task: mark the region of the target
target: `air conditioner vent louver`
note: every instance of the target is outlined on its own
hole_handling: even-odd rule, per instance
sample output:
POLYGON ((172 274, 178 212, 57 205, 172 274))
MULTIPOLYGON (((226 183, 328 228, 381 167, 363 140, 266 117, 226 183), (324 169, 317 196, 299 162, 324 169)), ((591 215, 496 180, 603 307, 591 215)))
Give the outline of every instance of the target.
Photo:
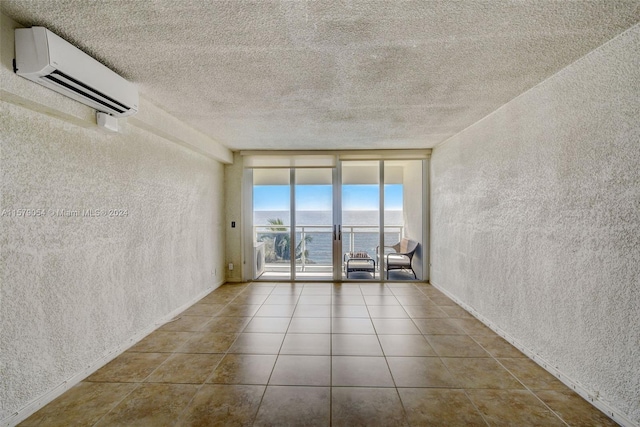
POLYGON ((50 74, 42 77, 61 86, 102 105, 106 108, 120 114, 125 113, 128 109, 127 107, 104 94, 91 88, 84 84, 61 72, 56 70, 50 74))
POLYGON ((119 118, 135 114, 138 110, 138 92, 135 86, 99 62, 43 27, 15 29, 16 62, 15 67, 17 74, 98 110, 119 118))

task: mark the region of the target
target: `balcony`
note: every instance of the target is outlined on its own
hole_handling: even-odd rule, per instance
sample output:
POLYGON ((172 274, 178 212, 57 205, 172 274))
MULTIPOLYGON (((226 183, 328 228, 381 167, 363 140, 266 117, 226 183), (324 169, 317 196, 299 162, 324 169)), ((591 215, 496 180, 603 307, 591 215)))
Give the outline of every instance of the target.
MULTIPOLYGON (((332 255, 333 235, 334 231, 333 226, 321 225, 296 226, 295 243, 295 279, 324 280, 331 280, 333 276, 333 260, 332 255)), ((254 242, 264 242, 265 257, 264 272, 259 278, 263 280, 279 280, 291 278, 291 263, 290 226, 284 225, 253 226, 254 242)), ((376 248, 379 244, 379 227, 366 225, 344 225, 342 229, 342 254, 349 252, 366 252, 372 259, 376 260, 376 248)), ((404 229, 404 225, 390 225, 384 227, 384 245, 391 245, 396 243, 401 239, 404 229)), ((360 272, 349 274, 349 279, 374 279, 372 273, 360 272)), ((380 278, 380 269, 376 263, 375 280, 380 278)), ((401 272, 393 271, 397 279, 405 279, 401 272)), ((341 264, 342 278, 347 279, 341 264)))

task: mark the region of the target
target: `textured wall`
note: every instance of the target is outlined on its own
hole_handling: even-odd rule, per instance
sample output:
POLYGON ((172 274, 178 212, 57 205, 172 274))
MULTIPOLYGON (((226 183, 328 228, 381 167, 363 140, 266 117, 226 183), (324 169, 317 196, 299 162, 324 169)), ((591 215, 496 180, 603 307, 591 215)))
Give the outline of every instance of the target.
POLYGON ((49 398, 56 388, 130 343, 132 338, 149 329, 172 312, 224 281, 224 246, 223 165, 121 120, 121 134, 102 133, 91 122, 94 113, 89 108, 14 75, 9 68, 12 55, 5 42, 12 32, 3 16, 0 118, 0 212, 0 308, 0 423, 35 400, 49 398), (111 218, 83 216, 83 209, 125 209, 125 216, 111 218), (44 209, 42 216, 25 216, 17 209, 44 209))
POLYGON ((640 26, 634 27, 514 100, 434 150, 432 157, 432 282, 445 289, 587 389, 599 393, 599 397, 640 425, 640 210, 640 26))
POLYGON ((74 126, 10 104, 2 103, 2 209, 36 208, 46 210, 45 217, 2 216, 1 261, 3 266, 1 298, 0 365, 3 369, 0 399, 3 403, 0 419, 66 380, 156 321, 218 283, 223 273, 223 170, 219 163, 131 127, 124 135, 113 136, 74 126), (127 216, 112 218, 82 217, 82 209, 127 209, 127 216), (50 213, 50 209, 79 210, 79 217, 67 217, 50 213))

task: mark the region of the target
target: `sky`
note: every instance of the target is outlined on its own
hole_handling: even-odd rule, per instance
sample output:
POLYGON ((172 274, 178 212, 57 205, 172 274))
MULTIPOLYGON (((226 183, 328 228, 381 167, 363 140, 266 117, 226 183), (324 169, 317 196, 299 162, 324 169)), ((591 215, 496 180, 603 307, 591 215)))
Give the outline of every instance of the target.
MULTIPOLYGON (((378 185, 342 185, 342 199, 343 210, 377 210, 379 206, 379 193, 378 185)), ((254 195, 254 210, 261 211, 289 211, 289 185, 257 185, 253 187, 254 195)), ((332 185, 296 185, 296 210, 330 210, 332 203, 332 185)), ((403 205, 402 198, 402 184, 396 184, 385 185, 385 210, 401 210, 403 205)))

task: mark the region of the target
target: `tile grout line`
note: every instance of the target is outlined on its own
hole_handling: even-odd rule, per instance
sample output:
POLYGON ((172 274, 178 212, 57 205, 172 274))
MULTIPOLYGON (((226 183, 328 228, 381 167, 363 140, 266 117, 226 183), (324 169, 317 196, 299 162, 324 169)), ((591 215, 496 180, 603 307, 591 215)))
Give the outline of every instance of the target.
MULTIPOLYGON (((465 396, 480 416, 487 426, 490 426, 490 424, 486 418, 484 413, 479 409, 475 403, 470 397, 467 392, 467 390, 463 387, 458 388, 462 390, 465 396)), ((447 372, 455 379, 455 377, 449 368, 442 360, 442 358, 438 352, 434 348, 434 352, 438 355, 438 358, 444 367, 447 372)), ((430 297, 425 293, 421 290, 422 293, 431 301, 432 301, 430 297)), ((463 330, 463 331, 467 337, 469 335, 463 330)))
MULTIPOLYGON (((512 376, 519 383, 545 407, 563 423, 567 426, 570 426, 566 421, 541 399, 528 387, 524 383, 521 379, 499 361, 497 357, 482 346, 482 344, 476 340, 472 334, 468 332, 465 328, 461 327, 461 328, 470 339, 485 350, 489 354, 490 358, 496 362, 512 376)), ((467 389, 463 389, 467 397, 475 407, 479 410, 473 401, 469 396, 467 392, 467 389)), ((492 331, 491 337, 494 335, 499 336, 499 335, 492 331)), ((456 306, 464 310, 465 309, 456 304, 456 306)), ((500 390, 513 390, 511 389, 497 389, 500 390)), ((479 411, 483 417, 484 419, 484 414, 480 411, 479 411)), ((525 359, 530 360, 528 357, 525 359)), ((476 320, 475 318, 472 320, 476 320)), ((448 369, 448 367, 444 366, 448 369)))
MULTIPOLYGON (((545 407, 559 419, 568 427, 569 425, 567 421, 566 421, 548 405, 532 390, 512 372, 497 359, 493 354, 489 353, 493 359, 518 381, 524 388, 526 390, 536 398, 545 407)), ((477 343, 477 341, 471 336, 469 337, 477 343)), ((530 360, 528 357, 526 360, 530 360)), ((481 345, 480 343, 477 344, 481 345)))
MULTIPOLYGON (((93 425, 96 426, 109 414, 117 407, 128 397, 134 392, 138 389, 144 384, 152 384, 146 382, 150 376, 151 376, 175 354, 177 353, 177 350, 183 345, 179 345, 178 347, 170 352, 130 352, 133 353, 169 353, 169 356, 155 368, 143 379, 139 382, 132 382, 137 385, 128 393, 114 405, 113 405, 111 409, 101 416, 93 425)), ((165 324, 176 321, 180 319, 185 316, 179 315, 179 316, 166 323, 165 324)), ((193 395, 192 397, 185 407, 183 411, 187 409, 193 398, 193 395)), ((178 423, 182 416, 182 411, 176 420, 176 423, 178 423)), ((158 331, 164 324, 163 324, 150 333, 158 331)), ((213 369, 215 369, 219 365, 220 360, 213 369)), ((230 302, 229 300, 224 306, 228 305, 230 302)), ((129 348, 132 348, 139 343, 137 343, 129 348)), ((202 316, 205 317, 216 317, 215 316, 202 316)), ((123 354, 129 351, 127 348, 123 354)), ((211 292, 207 296, 215 291, 215 289, 211 292)), ((199 304, 199 301, 193 304, 199 304)), ((199 387, 195 394, 199 391, 199 387)), ((192 307, 188 307, 185 311, 190 308, 192 307)), ((169 384, 176 384, 174 383, 166 383, 169 384)), ((122 383, 121 381, 116 383, 122 383)), ((204 324, 209 323, 208 321, 204 324)), ((110 383, 114 382, 107 382, 110 383)))
MULTIPOLYGON (((196 386, 195 391, 180 413, 175 420, 174 425, 180 425, 185 422, 189 410, 195 398, 213 377, 215 372, 220 366, 223 360, 230 354, 262 354, 260 353, 231 353, 229 352, 244 333, 250 334, 252 332, 245 332, 248 326, 257 318, 267 319, 274 316, 262 316, 258 317, 257 314, 263 307, 277 305, 279 304, 267 304, 268 298, 272 296, 283 296, 291 294, 274 294, 278 288, 280 282, 275 282, 269 293, 263 294, 250 294, 254 282, 249 282, 233 293, 220 294, 221 300, 231 297, 226 303, 218 304, 222 307, 212 315, 208 315, 209 319, 200 325, 197 331, 184 331, 193 333, 204 332, 204 328, 215 320, 226 316, 220 316, 221 313, 236 301, 236 305, 250 305, 245 301, 238 300, 239 297, 265 296, 263 301, 257 305, 258 307, 251 316, 227 316, 232 318, 249 317, 249 321, 241 327, 237 329, 236 336, 231 343, 223 353, 184 353, 179 351, 192 339, 188 338, 176 346, 173 350, 164 352, 160 350, 158 353, 168 353, 168 357, 150 371, 150 373, 138 382, 133 382, 128 384, 134 384, 134 387, 120 399, 113 404, 107 412, 97 419, 92 425, 96 426, 103 422, 108 415, 110 414, 134 393, 145 384, 164 384, 153 382, 147 382, 155 373, 171 359, 179 354, 198 354, 221 355, 220 359, 216 362, 211 371, 202 383, 191 383, 196 386)), ((454 311, 455 317, 450 317, 449 311, 442 310, 443 307, 432 299, 426 291, 428 287, 411 284, 407 286, 390 287, 385 284, 381 284, 383 289, 392 292, 390 296, 383 293, 378 295, 364 295, 362 285, 357 285, 359 293, 356 295, 362 297, 368 314, 367 319, 371 322, 376 339, 380 348, 392 380, 393 385, 401 405, 405 421, 409 423, 407 409, 399 393, 399 388, 406 388, 398 386, 391 370, 388 358, 394 356, 388 356, 384 350, 379 332, 373 321, 366 298, 367 296, 383 298, 393 296, 399 307, 401 307, 413 326, 420 332, 419 336, 423 337, 426 342, 436 355, 437 359, 443 364, 446 371, 450 375, 455 379, 456 378, 448 366, 444 364, 443 359, 449 358, 475 358, 471 356, 465 357, 453 356, 443 357, 433 348, 423 332, 416 323, 416 318, 421 320, 424 318, 411 316, 406 307, 397 297, 404 296, 406 300, 411 301, 411 297, 415 298, 416 294, 403 294, 401 291, 397 296, 393 289, 409 288, 417 291, 441 310, 443 311, 447 319, 465 319, 462 316, 454 311)), ((336 297, 341 294, 336 292, 337 288, 335 283, 328 282, 322 284, 330 287, 329 321, 330 325, 329 334, 329 372, 330 376, 329 387, 329 425, 333 425, 333 391, 334 387, 333 382, 333 339, 335 335, 341 335, 334 332, 334 326, 335 322, 334 313, 334 309, 340 305, 336 304, 336 297)), ((302 291, 295 293, 295 302, 293 305, 293 310, 288 317, 288 323, 284 332, 282 341, 277 352, 275 360, 265 384, 263 392, 252 419, 251 424, 255 423, 264 402, 264 398, 278 361, 284 348, 284 344, 288 335, 296 335, 296 332, 291 332, 291 325, 297 311, 301 304, 300 302, 306 288, 311 289, 316 286, 306 286, 309 284, 298 284, 298 286, 302 285, 302 291)), ((565 425, 569 424, 547 404, 511 370, 506 367, 493 352, 488 351, 478 340, 483 334, 470 335, 474 330, 471 326, 463 323, 465 327, 461 326, 457 327, 464 333, 459 336, 465 336, 471 339, 473 343, 481 347, 488 355, 487 359, 491 359, 498 363, 500 367, 504 369, 528 392, 534 395, 539 402, 559 419, 565 425)), ((471 398, 468 392, 474 390, 494 390, 509 391, 515 389, 504 389, 492 387, 483 387, 478 389, 459 387, 406 387, 408 388, 433 389, 450 389, 448 390, 460 389, 476 411, 487 425, 490 425, 485 415, 471 398)), ((364 388, 387 389, 392 387, 368 386, 343 386, 349 388, 364 388)), ((300 384, 301 385, 288 385, 284 384, 281 386, 296 387, 325 387, 320 385, 316 386, 300 384)), ((136 353, 157 353, 154 351, 150 351, 130 352, 128 348, 125 352, 136 353)), ((308 297, 322 297, 321 292, 317 295, 312 291, 308 297)), ((115 383, 110 381, 89 381, 93 383, 115 383)), ((214 289, 211 293, 201 299, 201 301, 214 293, 218 289, 214 289)), ((167 323, 179 320, 185 316, 180 315, 175 319, 167 323)), ((467 312, 448 297, 446 299, 454 302, 454 306, 458 307, 467 312)), ((188 385, 189 383, 164 383, 172 385, 183 384, 188 385)), ((387 305, 383 304, 381 307, 397 306, 395 304, 387 305)), ((436 317, 425 317, 424 320, 432 320, 436 317)), ((457 334, 431 334, 434 335, 459 335, 457 334)), ((405 357, 424 357, 426 356, 415 355, 405 357)), ((193 305, 200 304, 209 304, 198 301, 193 305)), ((151 332, 152 333, 157 332, 163 325, 151 332)), ((491 336, 495 335, 499 337, 494 331, 491 336)), ((295 284, 288 284, 291 286, 295 288, 295 284)), ((165 331, 168 332, 182 332, 180 331, 165 331)), ((374 355, 368 355, 371 357, 379 357, 374 355)), ((81 382, 90 382, 85 379, 81 382)), ((425 307, 422 303, 419 307, 425 307)), ((394 319, 394 317, 390 317, 387 319, 394 319)), ((531 360, 526 357, 522 359, 531 360)), ((370 298, 375 304, 375 300, 370 298)), ((398 335, 407 335, 405 334, 395 334, 398 335)), ((348 303, 344 306, 350 306, 348 303)), ((134 344, 131 348, 138 344, 134 344)), ((254 291, 257 288, 253 287, 254 291)), ((194 316, 201 316, 197 314, 194 316)), ((379 318, 384 320, 386 318, 379 318)), ((303 356, 306 354, 299 354, 303 356)), ((352 306, 358 306, 358 304, 352 306)))
POLYGON ((335 295, 334 291, 335 283, 332 283, 331 287, 330 328, 330 344, 329 354, 330 352, 329 360, 330 364, 329 369, 330 369, 329 388, 329 427, 333 426, 333 337, 334 335, 333 330, 334 316, 333 318, 335 302, 334 295, 335 295))
MULTIPOLYGON (((148 377, 150 377, 175 354, 184 354, 176 351, 181 348, 186 342, 186 341, 175 349, 171 351, 169 356, 155 368, 143 379, 139 382, 137 382, 135 387, 121 399, 108 411, 92 425, 96 426, 106 417, 127 398, 144 384, 147 384, 148 377)), ((198 387, 196 391, 183 410, 177 418, 174 424, 177 425, 181 420, 185 411, 186 411, 193 400, 195 396, 206 382, 206 381, 198 387)), ((205 316, 207 317, 211 317, 212 319, 217 316, 218 312, 223 310, 226 306, 230 304, 235 297, 230 300, 230 301, 223 305, 223 308, 217 312, 212 316, 205 316)), ((169 322, 172 322, 176 321, 184 317, 181 312, 180 315, 174 319, 169 322)), ((219 365, 222 359, 222 357, 215 366, 212 372, 216 369, 219 365)), ((164 324, 157 328, 153 331, 151 333, 158 331, 164 324)), ((205 296, 201 300, 212 294, 217 288, 210 293, 205 296)), ((199 301, 188 308, 183 311, 186 311, 194 305, 199 303, 199 301)), ((123 354, 130 350, 127 348, 123 354)), ((137 343, 129 348, 132 348, 139 343, 137 343)), ((207 321, 202 327, 211 321, 207 321)), ((139 352, 142 353, 153 353, 151 352, 139 352)), ((196 330, 192 332, 197 332, 196 330)), ((157 353, 162 353, 161 351, 157 353)))
MULTIPOLYGON (((294 309, 291 315, 281 343, 272 368, 268 378, 267 378, 264 390, 254 416, 251 422, 251 425, 255 424, 257 418, 265 396, 274 371, 280 357, 280 353, 286 339, 287 333, 289 329, 295 312, 297 308, 298 302, 302 293, 297 294, 296 302, 294 306, 294 309)), ((275 285, 272 291, 269 295, 270 296, 274 295, 273 292, 277 287, 277 285, 275 285)), ((255 314, 252 319, 255 318, 255 314)), ((264 300, 266 301, 268 298, 264 300)), ((304 291, 304 284, 303 289, 304 291)))
MULTIPOLYGON (((465 333, 465 335, 482 348, 489 354, 489 358, 494 360, 496 362, 503 368, 524 387, 524 389, 528 391, 539 401, 553 414, 563 423, 567 426, 570 425, 543 401, 513 373, 508 369, 490 352, 479 342, 465 328, 461 327, 461 328, 465 333)), ((460 388, 464 391, 465 395, 480 414, 487 424, 490 425, 485 418, 484 414, 470 397, 466 388, 460 388)), ((453 375, 446 364, 443 364, 449 373, 453 375)), ((459 307, 464 310, 465 309, 456 304, 456 307, 459 307)), ((499 390, 513 390, 511 389, 496 389, 499 390)), ((491 336, 496 335, 494 331, 491 336)), ((489 390, 493 390, 490 387, 489 390)))
POLYGON ((126 394, 104 414, 93 424, 91 425, 95 426, 98 426, 101 421, 112 411, 117 407, 129 396, 136 390, 139 388, 142 383, 136 383, 136 385, 130 392, 126 394))
MULTIPOLYGON (((178 426, 183 423, 186 416, 187 412, 198 393, 203 389, 207 382, 213 375, 215 371, 220 365, 228 353, 228 351, 235 342, 240 335, 242 330, 247 327, 245 325, 238 334, 238 336, 231 344, 217 363, 210 373, 201 384, 199 384, 197 389, 176 420, 173 426, 178 426)), ((245 292, 249 285, 247 285, 224 305, 222 309, 221 309, 213 315, 211 320, 202 325, 202 328, 209 323, 215 318, 220 318, 219 313, 229 306, 241 293, 245 292)), ((208 295, 210 295, 216 291, 214 290, 208 295)), ((211 354, 217 354, 215 353, 208 353, 211 354)))
MULTIPOLYGON (((378 333, 376 332, 377 337, 383 353, 384 357, 395 387, 396 394, 398 397, 400 404, 402 408, 405 421, 410 425, 410 423, 407 410, 401 396, 400 395, 396 381, 389 364, 388 358, 385 352, 379 337, 378 333)), ((397 298, 395 294, 393 294, 393 290, 391 290, 393 295, 396 300, 400 304, 400 302, 397 298)), ((417 326, 411 317, 409 317, 414 325, 418 330, 417 326)), ((401 306, 407 315, 410 315, 406 311, 402 305, 401 306)))

